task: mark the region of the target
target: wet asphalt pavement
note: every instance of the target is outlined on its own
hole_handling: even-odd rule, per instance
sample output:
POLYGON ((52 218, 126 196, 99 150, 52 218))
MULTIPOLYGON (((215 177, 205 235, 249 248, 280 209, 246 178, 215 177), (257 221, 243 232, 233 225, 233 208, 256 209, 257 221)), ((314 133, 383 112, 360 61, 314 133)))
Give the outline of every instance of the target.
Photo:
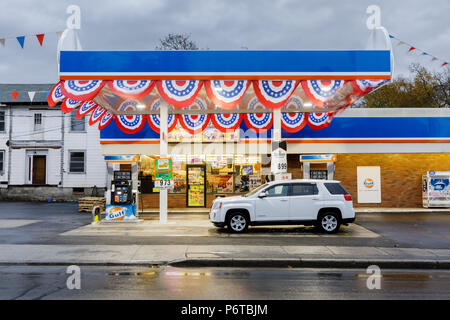
POLYGON ((64 266, 0 266, 0 299, 114 299, 118 300, 133 299, 222 299, 226 300, 255 299, 267 300, 318 299, 449 299, 450 287, 450 271, 398 270, 382 270, 380 284, 380 289, 369 290, 367 286, 368 275, 364 269, 297 269, 279 268, 275 269, 213 268, 184 268, 162 267, 158 268, 144 267, 81 267, 80 289, 68 289, 66 283, 68 275, 64 266))
MULTIPOLYGON (((271 227, 265 227, 244 237, 166 237, 162 236, 148 237, 118 236, 61 236, 62 233, 84 226, 91 222, 91 215, 86 213, 78 213, 76 203, 38 203, 0 202, 0 243, 7 244, 140 244, 157 244, 172 245, 176 244, 203 245, 221 244, 264 245, 323 245, 346 246, 367 246, 446 249, 450 248, 450 213, 363 213, 357 214, 357 224, 379 235, 379 237, 372 238, 339 236, 335 237, 316 237, 312 228, 294 226, 283 228, 283 237, 278 236, 271 227), (20 226, 2 228, 1 224, 10 219, 30 222, 20 226), (300 234, 307 234, 308 237, 296 237, 300 234)), ((205 219, 204 215, 169 215, 169 219, 205 219)), ((147 215, 145 219, 155 219, 155 215, 147 215)))

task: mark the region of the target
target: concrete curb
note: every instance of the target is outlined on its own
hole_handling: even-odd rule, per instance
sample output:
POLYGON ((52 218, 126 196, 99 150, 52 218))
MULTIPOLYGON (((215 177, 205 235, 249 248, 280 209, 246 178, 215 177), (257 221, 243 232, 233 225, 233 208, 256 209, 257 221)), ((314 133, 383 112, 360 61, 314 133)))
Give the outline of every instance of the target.
POLYGON ((220 267, 249 268, 330 268, 366 269, 369 265, 376 265, 383 269, 431 269, 450 270, 450 260, 412 260, 366 259, 311 259, 305 258, 301 259, 285 258, 280 258, 274 259, 270 258, 242 259, 228 258, 212 259, 196 258, 194 259, 183 259, 171 261, 119 261, 115 262, 99 261, 60 261, 46 262, 32 261, 10 262, 0 262, 0 266, 66 266, 70 265, 89 266, 169 266, 183 268, 220 267))
POLYGON ((177 267, 237 267, 248 268, 252 267, 271 268, 286 268, 288 267, 299 268, 366 268, 371 265, 376 265, 381 268, 392 269, 437 269, 450 270, 450 260, 403 260, 369 259, 187 259, 169 263, 170 266, 177 267))

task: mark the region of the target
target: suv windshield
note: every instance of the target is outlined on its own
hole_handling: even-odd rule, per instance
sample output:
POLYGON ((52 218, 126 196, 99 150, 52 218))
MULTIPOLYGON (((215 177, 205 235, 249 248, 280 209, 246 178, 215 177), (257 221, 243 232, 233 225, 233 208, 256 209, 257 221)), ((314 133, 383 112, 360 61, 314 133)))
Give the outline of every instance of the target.
POLYGON ((253 195, 257 193, 262 189, 268 186, 267 182, 266 184, 260 186, 253 190, 249 192, 242 196, 247 197, 253 195))

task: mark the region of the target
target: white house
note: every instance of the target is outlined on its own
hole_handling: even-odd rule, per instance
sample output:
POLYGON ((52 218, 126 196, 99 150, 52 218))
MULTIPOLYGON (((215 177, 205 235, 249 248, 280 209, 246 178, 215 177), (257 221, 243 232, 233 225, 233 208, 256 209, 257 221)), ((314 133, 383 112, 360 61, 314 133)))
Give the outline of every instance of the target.
POLYGON ((20 200, 46 200, 51 197, 55 200, 71 200, 83 195, 97 194, 102 196, 106 185, 106 168, 99 142, 99 131, 97 127, 88 125, 88 118, 76 119, 75 112, 64 114, 59 107, 51 108, 46 103, 47 92, 51 89, 52 84, 18 84, 0 85, 0 198, 20 200), (15 101, 11 92, 19 92, 15 101))

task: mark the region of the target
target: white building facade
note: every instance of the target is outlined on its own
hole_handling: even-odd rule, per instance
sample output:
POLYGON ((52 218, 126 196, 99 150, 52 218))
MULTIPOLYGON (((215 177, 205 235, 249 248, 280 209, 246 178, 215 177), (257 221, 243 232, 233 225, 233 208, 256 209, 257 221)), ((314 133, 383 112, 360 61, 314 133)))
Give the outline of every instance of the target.
POLYGON ((92 195, 102 196, 106 185, 106 165, 103 158, 99 142, 99 130, 94 126, 89 126, 87 118, 77 119, 74 112, 67 114, 63 113, 59 108, 49 108, 46 102, 46 93, 52 85, 0 85, 0 199, 15 200, 73 200, 81 196, 92 195), (11 92, 19 92, 15 102, 11 92), (33 102, 30 98, 29 92, 34 92, 33 102))

